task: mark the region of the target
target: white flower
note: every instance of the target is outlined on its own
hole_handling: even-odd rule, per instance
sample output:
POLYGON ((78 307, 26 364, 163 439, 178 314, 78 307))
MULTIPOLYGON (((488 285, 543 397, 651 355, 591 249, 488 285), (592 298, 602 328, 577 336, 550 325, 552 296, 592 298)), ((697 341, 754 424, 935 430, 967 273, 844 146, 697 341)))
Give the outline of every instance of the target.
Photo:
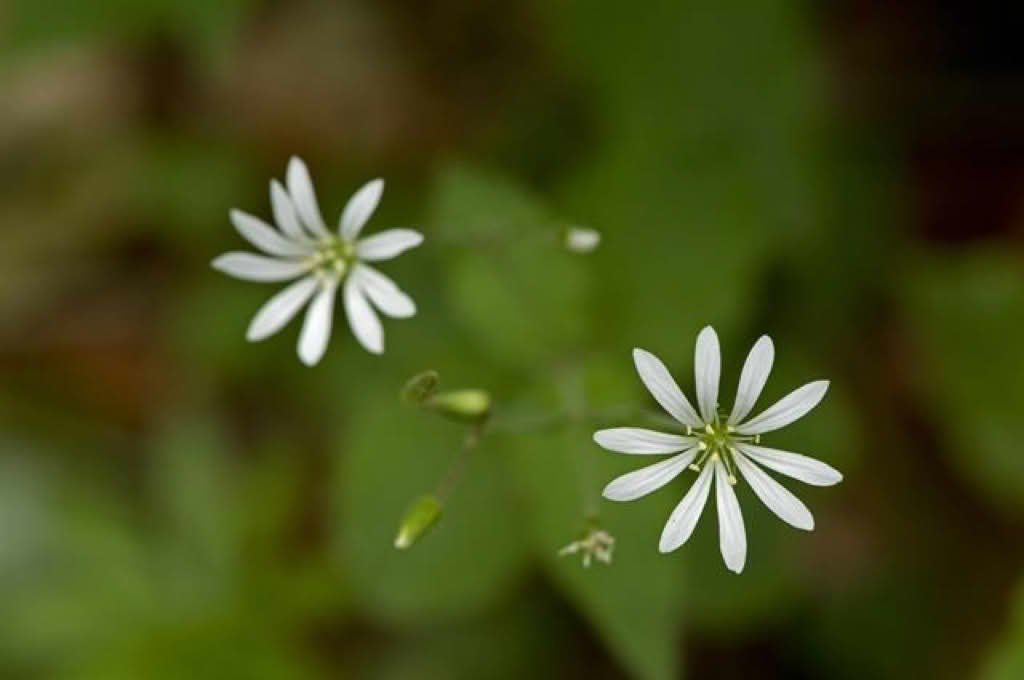
POLYGON ((704 508, 714 479, 719 520, 720 548, 727 567, 738 574, 744 567, 747 547, 743 519, 734 490, 737 469, 761 501, 785 522, 803 530, 813 530, 814 519, 804 504, 756 464, 812 485, 827 486, 840 482, 843 476, 829 465, 799 454, 759 446, 760 435, 781 428, 803 416, 819 403, 828 388, 829 381, 815 381, 798 388, 752 419, 746 420, 768 378, 774 358, 774 346, 769 336, 762 336, 752 348, 743 367, 733 408, 726 417, 718 411, 720 365, 719 340, 710 325, 699 333, 695 353, 695 371, 698 412, 691 405, 660 359, 641 349, 634 349, 633 358, 640 378, 658 403, 684 427, 685 436, 635 428, 616 428, 597 431, 593 440, 606 449, 622 453, 648 455, 675 454, 670 458, 616 478, 603 489, 603 496, 614 501, 630 501, 652 492, 668 483, 688 467, 699 472, 694 483, 670 516, 661 535, 659 550, 664 553, 677 549, 689 539, 704 508))
POLYGON ((572 542, 559 550, 558 555, 563 556, 582 553, 582 563, 584 568, 588 568, 594 558, 606 564, 611 564, 615 540, 610 534, 603 530, 591 527, 580 539, 572 542))
POLYGON ((580 227, 569 227, 565 232, 565 247, 572 252, 579 253, 588 253, 596 249, 601 240, 601 234, 597 231, 593 229, 580 227))
POLYGON ((383 180, 377 179, 368 182, 353 195, 343 210, 337 235, 329 231, 322 218, 307 167, 301 159, 292 157, 287 168, 287 190, 276 180, 271 181, 270 190, 273 213, 278 229, 253 216, 238 210, 230 211, 231 221, 242 236, 266 255, 230 251, 211 262, 214 268, 241 279, 265 282, 298 280, 269 299, 252 319, 247 332, 248 341, 257 341, 268 337, 282 328, 309 302, 298 346, 298 356, 306 365, 314 365, 323 357, 331 332, 335 301, 339 287, 350 326, 358 341, 370 352, 380 354, 384 349, 383 331, 374 306, 389 317, 408 318, 416 313, 415 303, 393 281, 366 263, 390 259, 423 242, 420 232, 408 229, 391 229, 360 239, 358 235, 378 204, 383 188, 383 180))

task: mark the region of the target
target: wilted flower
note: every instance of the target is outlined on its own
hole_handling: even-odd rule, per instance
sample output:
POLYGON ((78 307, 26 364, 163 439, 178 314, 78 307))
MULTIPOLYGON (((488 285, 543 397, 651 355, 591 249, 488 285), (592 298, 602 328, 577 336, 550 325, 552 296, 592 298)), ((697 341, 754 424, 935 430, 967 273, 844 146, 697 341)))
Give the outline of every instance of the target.
POLYGON ((594 441, 608 450, 630 454, 677 454, 673 457, 617 478, 607 485, 602 494, 610 500, 625 501, 639 498, 667 484, 688 467, 699 472, 695 482, 670 516, 661 535, 659 551, 670 552, 689 540, 707 500, 714 476, 719 523, 720 548, 727 567, 738 574, 744 568, 747 545, 742 515, 733 487, 736 482, 736 469, 766 506, 787 523, 804 530, 814 529, 813 517, 804 504, 755 463, 811 485, 826 486, 838 483, 843 475, 826 464, 803 455, 759 446, 760 435, 780 428, 802 417, 819 403, 828 388, 828 381, 815 381, 796 389, 754 418, 745 421, 768 379, 775 354, 770 337, 762 335, 750 352, 742 370, 734 407, 726 418, 718 409, 720 351, 717 335, 709 325, 698 336, 695 354, 696 393, 699 413, 694 410, 662 362, 653 355, 639 348, 632 353, 638 374, 656 401, 685 428, 685 434, 671 434, 637 428, 615 428, 596 431, 594 441))
POLYGON ((411 229, 390 229, 359 240, 359 234, 378 204, 383 188, 383 180, 377 179, 368 182, 353 195, 343 210, 337 235, 329 231, 322 218, 307 167, 301 159, 292 157, 287 170, 287 190, 276 179, 271 182, 270 193, 276 228, 253 216, 238 210, 230 211, 231 221, 242 236, 267 255, 233 251, 216 258, 212 264, 216 269, 241 279, 265 282, 298 280, 268 300, 252 319, 246 335, 251 342, 261 340, 277 332, 309 302, 298 346, 299 358, 308 365, 314 365, 323 357, 330 336, 337 291, 342 286, 343 302, 350 326, 357 339, 368 351, 378 354, 384 351, 383 331, 374 307, 390 317, 405 318, 415 315, 415 304, 393 281, 366 263, 390 259, 423 242, 422 234, 411 229))
POLYGON ((611 564, 615 540, 612 536, 605 531, 595 527, 590 527, 580 539, 572 542, 559 550, 559 556, 563 556, 581 553, 583 567, 588 568, 594 558, 606 564, 611 564))

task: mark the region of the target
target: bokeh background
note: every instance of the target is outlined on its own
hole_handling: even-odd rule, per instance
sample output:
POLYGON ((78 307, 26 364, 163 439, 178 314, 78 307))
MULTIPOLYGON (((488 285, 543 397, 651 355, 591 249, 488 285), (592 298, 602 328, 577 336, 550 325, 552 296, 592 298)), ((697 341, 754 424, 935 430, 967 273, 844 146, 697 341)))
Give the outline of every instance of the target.
POLYGON ((993 2, 582 2, 183 0, 7 0, 0 10, 0 677, 16 679, 621 678, 1024 678, 1024 455, 1018 438, 1024 401, 1024 58, 1021 9, 993 2), (761 405, 816 377, 833 379, 823 405, 769 442, 826 460, 847 477, 827 490, 786 482, 814 511, 818 529, 807 535, 782 524, 742 488, 750 547, 746 572, 734 577, 720 561, 714 513, 706 513, 691 543, 667 557, 655 551, 662 525, 690 477, 634 504, 595 503, 601 484, 636 464, 590 443, 595 427, 638 423, 629 408, 655 409, 633 372, 629 349, 640 345, 663 357, 691 395, 693 338, 710 322, 723 338, 723 400, 729 403, 748 346, 765 331, 777 340, 776 367, 761 405), (244 246, 226 218, 232 206, 270 218, 267 184, 295 153, 308 160, 329 223, 355 188, 374 175, 387 178, 383 202, 367 230, 412 225, 427 234, 425 246, 383 266, 420 304, 415 320, 386 322, 388 353, 379 359, 359 349, 341 317, 325 361, 309 370, 294 355, 298 323, 260 345, 243 341, 248 319, 276 287, 231 280, 208 267, 216 254, 244 246), (397 390, 411 374, 437 368, 446 387, 487 387, 497 398, 495 420, 433 533, 405 554, 391 547, 398 521, 411 498, 433 489, 457 454, 462 428, 399 404, 397 390), (611 567, 557 558, 595 504, 618 545, 611 567), (573 222, 601 230, 602 248, 584 257, 558 248, 558 230, 573 222))

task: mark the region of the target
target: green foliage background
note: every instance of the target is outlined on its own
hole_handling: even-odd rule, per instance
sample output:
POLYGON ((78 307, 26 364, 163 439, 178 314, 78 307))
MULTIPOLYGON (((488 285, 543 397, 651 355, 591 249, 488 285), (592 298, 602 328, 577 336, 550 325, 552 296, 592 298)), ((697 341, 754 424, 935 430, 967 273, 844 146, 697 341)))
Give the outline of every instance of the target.
POLYGON ((955 247, 923 230, 912 165, 886 107, 884 65, 850 63, 826 7, 768 2, 607 4, 567 0, 494 5, 469 2, 17 0, 0 8, 0 601, 0 677, 90 680, 153 678, 935 678, 1024 678, 1024 455, 1015 439, 1024 402, 1024 271, 1015 216, 982 239, 963 223, 955 247), (589 438, 597 427, 632 423, 652 402, 634 374, 629 351, 637 345, 659 354, 691 393, 693 340, 703 325, 714 324, 724 343, 723 397, 730 400, 745 352, 762 332, 774 336, 779 354, 762 405, 812 378, 831 377, 830 395, 811 417, 771 437, 772 444, 822 458, 847 475, 835 489, 795 488, 817 517, 813 534, 791 531, 741 488, 750 545, 747 570, 737 578, 721 564, 711 512, 685 548, 665 557, 655 551, 661 527, 690 477, 634 504, 598 503, 602 523, 617 539, 614 565, 585 569, 556 550, 576 537, 603 484, 635 463, 599 450, 589 438), (211 257, 242 245, 226 219, 232 206, 270 218, 267 185, 294 152, 309 162, 328 222, 362 181, 384 175, 388 189, 368 229, 411 225, 427 234, 425 246, 383 266, 419 303, 414 320, 386 322, 387 354, 379 359, 360 350, 340 317, 325 361, 309 370, 294 357, 298 323, 260 345, 244 342, 244 328, 271 288, 228 279, 208 268, 211 257), (409 375, 437 368, 446 387, 486 387, 504 423, 552 421, 538 432, 496 428, 475 452, 440 525, 416 548, 401 554, 391 546, 398 520, 411 499, 431 490, 459 451, 460 428, 399 404, 397 392, 409 375), (560 249, 557 235, 568 223, 592 226, 604 234, 600 249, 584 257, 560 249))

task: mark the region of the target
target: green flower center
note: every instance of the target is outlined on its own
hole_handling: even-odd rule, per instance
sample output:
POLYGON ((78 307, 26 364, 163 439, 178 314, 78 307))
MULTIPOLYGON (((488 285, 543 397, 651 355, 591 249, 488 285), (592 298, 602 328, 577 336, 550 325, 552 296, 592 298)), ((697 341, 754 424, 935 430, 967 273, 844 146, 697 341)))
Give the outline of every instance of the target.
POLYGON ((736 481, 736 465, 734 457, 734 447, 736 442, 748 442, 759 443, 760 439, 759 435, 747 436, 738 434, 733 426, 725 424, 720 414, 716 414, 712 423, 706 424, 702 431, 687 427, 687 434, 698 438, 699 455, 689 467, 694 470, 699 472, 704 465, 720 460, 726 469, 729 482, 734 485, 736 481))
POLYGON ((344 276, 355 260, 355 250, 353 244, 331 235, 318 243, 317 248, 311 257, 311 268, 319 277, 339 279, 344 276))

